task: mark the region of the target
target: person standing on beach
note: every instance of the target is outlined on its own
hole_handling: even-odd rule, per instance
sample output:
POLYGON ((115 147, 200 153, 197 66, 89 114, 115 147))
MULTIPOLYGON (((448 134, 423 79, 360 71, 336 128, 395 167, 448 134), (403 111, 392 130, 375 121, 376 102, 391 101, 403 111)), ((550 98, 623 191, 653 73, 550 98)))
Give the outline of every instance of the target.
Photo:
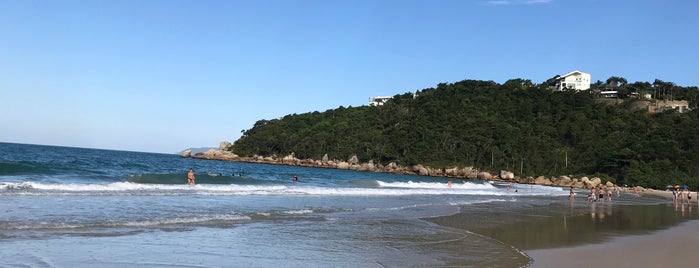
POLYGON ((573 186, 570 186, 569 200, 574 200, 574 195, 575 195, 574 191, 573 186))
POLYGON ((597 197, 596 194, 596 188, 592 187, 594 188, 591 188, 591 192, 588 196, 588 201, 591 202, 595 202, 597 197))
POLYGON ((195 176, 192 168, 191 167, 188 173, 187 180, 188 181, 187 184, 190 185, 194 185, 195 183, 195 176))
POLYGON ((689 205, 691 202, 691 192, 688 188, 687 197, 687 201, 689 205))
POLYGON ((674 189, 672 189, 672 192, 673 202, 677 200, 677 191, 674 189))

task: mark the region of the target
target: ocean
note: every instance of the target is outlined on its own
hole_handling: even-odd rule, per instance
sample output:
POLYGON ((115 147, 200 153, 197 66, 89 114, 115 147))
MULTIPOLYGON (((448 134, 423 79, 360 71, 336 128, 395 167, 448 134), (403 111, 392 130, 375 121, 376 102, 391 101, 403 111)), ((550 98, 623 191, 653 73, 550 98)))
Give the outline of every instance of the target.
POLYGON ((5 143, 0 143, 0 267, 25 267, 525 267, 532 263, 525 250, 569 246, 600 242, 611 236, 650 232, 676 225, 686 220, 698 218, 699 208, 679 208, 662 199, 648 198, 625 192, 611 202, 591 204, 585 201, 582 189, 574 201, 568 201, 568 189, 474 180, 465 181, 442 178, 329 169, 191 159, 175 155, 5 143), (191 168, 195 171, 196 185, 186 185, 187 172, 191 168))

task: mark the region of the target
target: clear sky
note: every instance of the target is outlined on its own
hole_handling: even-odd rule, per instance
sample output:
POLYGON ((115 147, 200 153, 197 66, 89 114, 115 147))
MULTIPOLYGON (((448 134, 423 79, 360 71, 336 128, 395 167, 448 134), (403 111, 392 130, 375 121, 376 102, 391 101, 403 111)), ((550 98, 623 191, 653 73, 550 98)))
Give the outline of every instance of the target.
POLYGON ((217 147, 220 140, 234 141, 258 120, 344 107, 366 105, 370 96, 394 95, 467 79, 490 80, 500 83, 513 78, 525 78, 539 84, 555 75, 577 70, 591 73, 593 82, 615 76, 625 77, 629 82, 659 79, 683 86, 699 86, 699 0, 440 0, 436 1, 386 0, 280 0, 276 1, 144 0, 60 1, 0 0, 0 142, 10 142, 171 153, 190 147, 217 147))

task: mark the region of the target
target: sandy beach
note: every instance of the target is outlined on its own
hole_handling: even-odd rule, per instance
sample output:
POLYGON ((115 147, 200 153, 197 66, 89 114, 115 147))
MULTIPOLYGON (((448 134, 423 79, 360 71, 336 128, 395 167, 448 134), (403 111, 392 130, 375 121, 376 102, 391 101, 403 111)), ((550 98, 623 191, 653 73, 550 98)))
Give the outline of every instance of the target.
MULTIPOLYGON (((625 267, 696 267, 699 257, 696 253, 696 245, 699 245, 699 220, 690 220, 671 228, 644 235, 623 236, 612 238, 606 242, 581 246, 560 248, 532 250, 524 252, 534 260, 530 267, 536 268, 547 267, 589 267, 596 266, 625 267)), ((648 190, 640 194, 650 197, 657 197, 672 200, 672 191, 648 190)), ((697 206, 695 198, 697 192, 692 192, 692 206, 697 206)))
POLYGON ((605 243, 566 248, 560 248, 525 251, 533 260, 532 268, 548 267, 597 267, 601 266, 612 267, 696 267, 699 260, 699 255, 695 253, 699 244, 699 220, 692 220, 675 227, 647 235, 617 237, 605 243))

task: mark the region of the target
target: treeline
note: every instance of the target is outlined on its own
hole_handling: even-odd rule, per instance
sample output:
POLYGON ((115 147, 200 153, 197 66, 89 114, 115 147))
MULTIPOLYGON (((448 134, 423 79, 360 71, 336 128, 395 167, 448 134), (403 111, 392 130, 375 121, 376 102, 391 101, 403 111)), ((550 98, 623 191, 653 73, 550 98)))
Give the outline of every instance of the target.
MULTIPOLYGON (((599 102, 593 90, 580 92, 552 92, 547 83, 537 85, 528 80, 512 79, 501 85, 491 81, 467 80, 451 84, 442 83, 435 87, 395 96, 383 106, 342 107, 322 112, 288 115, 280 119, 260 120, 234 143, 232 151, 240 155, 284 156, 293 152, 297 158, 321 159, 326 153, 330 159, 345 160, 356 154, 361 162, 373 161, 384 165, 393 162, 402 165, 422 164, 438 168, 473 166, 485 170, 510 170, 521 176, 594 175, 622 184, 661 188, 668 184, 685 184, 699 188, 699 108, 684 114, 673 111, 651 114, 644 110, 630 109, 632 100, 619 105, 606 105, 599 102)), ((695 87, 680 87, 664 81, 662 87, 670 87, 674 97, 690 100, 690 107, 696 107, 699 90, 695 87)), ((647 90, 654 90, 657 97, 670 91, 666 88, 658 94, 660 86, 636 82, 647 90)), ((610 87, 611 83, 603 84, 596 87, 610 87)), ((624 90, 635 91, 624 84, 624 90)))

